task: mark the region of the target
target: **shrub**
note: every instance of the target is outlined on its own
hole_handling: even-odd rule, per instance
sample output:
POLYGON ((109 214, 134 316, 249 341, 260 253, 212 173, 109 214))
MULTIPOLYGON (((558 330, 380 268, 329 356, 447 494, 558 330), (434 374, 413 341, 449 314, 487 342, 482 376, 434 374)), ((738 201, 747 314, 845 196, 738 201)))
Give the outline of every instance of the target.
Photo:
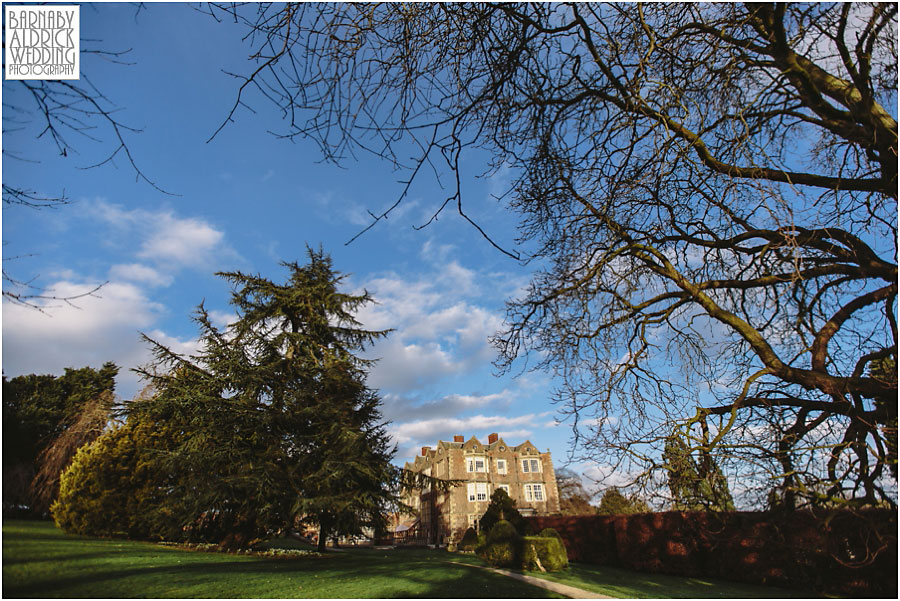
POLYGON ((487 544, 487 538, 484 532, 479 532, 477 536, 477 545, 474 550, 477 555, 482 555, 483 550, 487 544))
POLYGON ((92 536, 126 536, 130 538, 176 540, 182 532, 182 524, 171 519, 169 507, 178 501, 178 496, 165 493, 166 475, 160 472, 154 459, 165 446, 172 433, 153 424, 130 419, 127 423, 108 430, 91 443, 80 448, 67 469, 60 475, 60 488, 57 500, 51 508, 51 515, 58 526, 67 532, 92 536))
POLYGON ((554 537, 562 541, 561 535, 553 528, 548 527, 541 530, 538 536, 543 537, 554 537))
POLYGON ((560 537, 552 536, 533 536, 525 537, 523 559, 523 567, 527 570, 537 570, 551 572, 559 571, 567 569, 568 565, 567 552, 560 537))
POLYGON ((147 536, 146 527, 141 520, 146 510, 141 506, 144 495, 140 485, 135 481, 139 468, 133 445, 134 429, 129 426, 121 426, 103 434, 92 443, 84 446, 78 450, 69 466, 61 475, 58 498, 51 507, 51 513, 56 524, 66 532, 93 536, 125 535, 133 537, 147 536))
POLYGON ((458 546, 459 550, 464 551, 474 551, 479 544, 478 535, 474 529, 470 527, 465 532, 458 546))
POLYGON ((486 544, 478 548, 479 555, 490 565, 497 567, 508 567, 517 568, 521 566, 524 539, 520 536, 513 525, 505 520, 501 520, 495 524, 486 537, 486 544))

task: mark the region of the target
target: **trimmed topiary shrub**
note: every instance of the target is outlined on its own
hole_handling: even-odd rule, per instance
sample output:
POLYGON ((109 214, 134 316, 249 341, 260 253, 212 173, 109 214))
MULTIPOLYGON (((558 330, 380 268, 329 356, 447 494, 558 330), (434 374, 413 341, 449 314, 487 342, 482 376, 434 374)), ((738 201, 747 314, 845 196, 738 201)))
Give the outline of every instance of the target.
POLYGON ((538 536, 543 537, 554 537, 563 541, 561 536, 555 529, 547 527, 541 530, 538 536))
POLYGON ((499 520, 487 534, 486 542, 489 544, 520 538, 518 532, 511 522, 504 520, 499 520))
POLYGON ((529 536, 524 539, 523 567, 527 570, 552 572, 565 570, 568 566, 568 562, 566 550, 562 541, 558 536, 529 536))
POLYGON ((486 544, 478 549, 479 555, 490 565, 496 567, 521 568, 524 540, 511 523, 505 520, 500 520, 493 527, 487 535, 486 544))
POLYGON ((467 551, 469 552, 474 551, 479 544, 478 535, 474 529, 470 527, 465 532, 458 546, 459 551, 467 551))

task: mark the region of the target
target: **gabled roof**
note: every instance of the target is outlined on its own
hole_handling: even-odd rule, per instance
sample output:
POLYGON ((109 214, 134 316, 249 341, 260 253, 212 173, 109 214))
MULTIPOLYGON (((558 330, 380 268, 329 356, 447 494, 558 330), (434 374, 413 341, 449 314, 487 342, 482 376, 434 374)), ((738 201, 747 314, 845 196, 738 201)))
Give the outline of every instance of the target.
POLYGON ((461 447, 465 450, 475 450, 476 452, 480 451, 484 449, 484 445, 473 435, 469 440, 465 442, 461 447))
POLYGON ((498 438, 498 440, 493 443, 489 444, 488 447, 490 450, 494 450, 496 448, 500 446, 502 446, 508 449, 512 448, 511 447, 505 443, 505 442, 502 438, 498 438))
POLYGON ((493 451, 502 446, 514 452, 529 455, 545 455, 529 439, 514 447, 506 443, 504 439, 498 438, 494 443, 484 444, 475 436, 471 436, 468 441, 462 442, 439 440, 434 448, 429 448, 424 455, 418 454, 412 462, 407 462, 404 468, 416 471, 421 471, 435 464, 438 458, 438 451, 448 451, 452 449, 459 449, 464 451, 487 452, 493 451), (533 449, 527 453, 526 449, 533 449))
POLYGON ((519 445, 513 448, 514 451, 524 453, 529 451, 526 450, 531 449, 535 454, 539 454, 540 452, 535 445, 533 445, 528 439, 526 441, 519 445))

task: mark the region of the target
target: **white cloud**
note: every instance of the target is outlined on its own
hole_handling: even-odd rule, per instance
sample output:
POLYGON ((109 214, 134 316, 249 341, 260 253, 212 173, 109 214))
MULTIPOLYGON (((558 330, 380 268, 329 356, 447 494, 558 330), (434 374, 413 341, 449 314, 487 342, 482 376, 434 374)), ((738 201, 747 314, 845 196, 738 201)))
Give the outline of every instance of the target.
POLYGON ((130 264, 117 264, 112 266, 109 272, 109 276, 112 281, 120 281, 124 280, 139 283, 144 283, 151 286, 170 286, 174 280, 173 276, 161 273, 160 271, 149 266, 137 263, 130 264))
POLYGON ((221 329, 226 327, 237 321, 238 317, 237 313, 234 311, 207 310, 211 323, 221 329))
POLYGON ((378 357, 379 361, 370 373, 370 383, 375 387, 388 392, 405 392, 452 375, 459 375, 488 367, 496 354, 488 338, 501 328, 502 320, 499 315, 479 303, 479 274, 452 262, 439 266, 430 274, 410 280, 391 274, 369 279, 363 283, 377 303, 363 308, 357 316, 365 327, 372 329, 394 329, 387 340, 379 342, 369 353, 369 357, 378 357))
POLYGON ((154 329, 147 332, 147 336, 158 343, 168 348, 175 353, 184 356, 189 356, 197 353, 200 348, 200 342, 197 338, 181 339, 170 335, 158 329, 154 329))
POLYGON ((171 272, 185 267, 206 269, 219 267, 223 258, 234 259, 238 255, 224 243, 224 232, 202 219, 176 216, 171 210, 126 209, 120 205, 109 203, 102 200, 97 200, 87 205, 89 215, 111 225, 115 233, 127 240, 128 247, 133 247, 136 240, 140 242, 136 256, 144 261, 153 263, 156 269, 171 272))
POLYGON ((449 255, 457 248, 451 244, 436 244, 432 239, 428 239, 422 246, 420 253, 421 258, 427 261, 433 262, 446 263, 449 255))
POLYGON ((166 213, 157 216, 160 220, 154 232, 144 242, 138 256, 142 258, 158 262, 178 265, 199 266, 210 263, 213 253, 224 238, 224 234, 203 221, 195 219, 178 219, 166 213))
POLYGON ((403 344, 398 338, 377 344, 378 363, 370 370, 368 381, 372 387, 383 390, 398 391, 407 391, 421 386, 444 376, 459 372, 460 368, 455 360, 436 343, 414 344, 403 344))
MULTIPOLYGON (((377 303, 363 308, 357 316, 367 329, 394 329, 387 339, 376 344, 367 356, 380 358, 369 374, 369 384, 380 390, 384 400, 383 413, 390 422, 389 431, 398 447, 397 460, 411 459, 423 446, 433 446, 439 439, 452 440, 453 435, 476 436, 485 441, 488 433, 497 432, 512 444, 519 444, 548 427, 552 411, 510 416, 508 412, 513 402, 524 403, 546 386, 545 377, 520 377, 514 391, 505 386, 501 391, 480 389, 458 390, 467 382, 482 386, 490 381, 491 362, 496 356, 488 338, 502 328, 503 320, 496 307, 497 281, 504 287, 512 280, 509 274, 483 274, 452 261, 438 262, 429 258, 432 272, 408 279, 392 273, 362 281, 356 289, 368 291, 377 303)), ((449 250, 427 243, 422 250, 424 255, 444 258, 449 250)))
MULTIPOLYGON (((120 205, 99 200, 83 204, 97 231, 97 238, 116 248, 116 259, 129 252, 142 261, 114 263, 108 269, 109 282, 92 295, 76 299, 70 303, 49 300, 36 302, 45 312, 7 302, 3 303, 3 372, 10 377, 26 373, 61 373, 67 367, 98 366, 107 361, 113 361, 122 368, 117 379, 117 392, 127 399, 141 388, 138 377, 131 369, 148 363, 151 358, 149 346, 140 336, 141 331, 178 352, 194 352, 198 341, 173 337, 159 328, 159 322, 166 313, 165 307, 150 296, 151 288, 172 285, 179 272, 187 267, 208 270, 221 266, 222 258, 233 259, 238 255, 225 244, 223 232, 202 219, 180 217, 170 210, 127 209, 120 205)), ((56 272, 56 281, 45 294, 61 298, 74 297, 91 289, 95 286, 70 270, 56 272)), ((229 317, 217 311, 213 319, 226 324, 229 317)))
MULTIPOLYGON (((3 368, 7 377, 28 373, 44 373, 61 374, 66 367, 98 367, 107 361, 113 361, 122 368, 117 383, 119 393, 129 396, 136 391, 138 377, 127 369, 147 362, 150 358, 147 347, 140 337, 139 331, 152 325, 164 311, 163 306, 152 301, 135 284, 110 282, 93 295, 75 300, 70 304, 53 301, 38 301, 45 312, 7 302, 3 303, 3 368)), ((92 286, 69 281, 60 281, 51 286, 49 293, 61 297, 74 296, 91 290, 92 286)))
POLYGON ((483 411, 489 408, 493 410, 505 409, 509 406, 514 398, 514 394, 507 388, 500 392, 482 395, 476 394, 451 394, 423 401, 398 394, 384 394, 384 414, 388 419, 398 422, 404 422, 418 418, 432 418, 453 417, 467 411, 479 410, 483 411))

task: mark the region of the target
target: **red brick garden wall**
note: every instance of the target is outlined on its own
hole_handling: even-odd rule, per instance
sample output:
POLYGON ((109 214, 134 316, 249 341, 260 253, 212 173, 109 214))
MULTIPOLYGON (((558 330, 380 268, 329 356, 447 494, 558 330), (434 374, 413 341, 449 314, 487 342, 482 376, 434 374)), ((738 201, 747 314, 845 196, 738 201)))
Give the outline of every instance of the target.
POLYGON ((693 512, 668 512, 613 516, 536 516, 528 518, 537 531, 547 527, 555 528, 565 541, 570 560, 642 571, 715 578, 787 587, 841 595, 897 598, 897 513, 889 510, 873 510, 865 512, 834 512, 815 515, 809 511, 779 514, 742 512, 715 513, 693 512))

